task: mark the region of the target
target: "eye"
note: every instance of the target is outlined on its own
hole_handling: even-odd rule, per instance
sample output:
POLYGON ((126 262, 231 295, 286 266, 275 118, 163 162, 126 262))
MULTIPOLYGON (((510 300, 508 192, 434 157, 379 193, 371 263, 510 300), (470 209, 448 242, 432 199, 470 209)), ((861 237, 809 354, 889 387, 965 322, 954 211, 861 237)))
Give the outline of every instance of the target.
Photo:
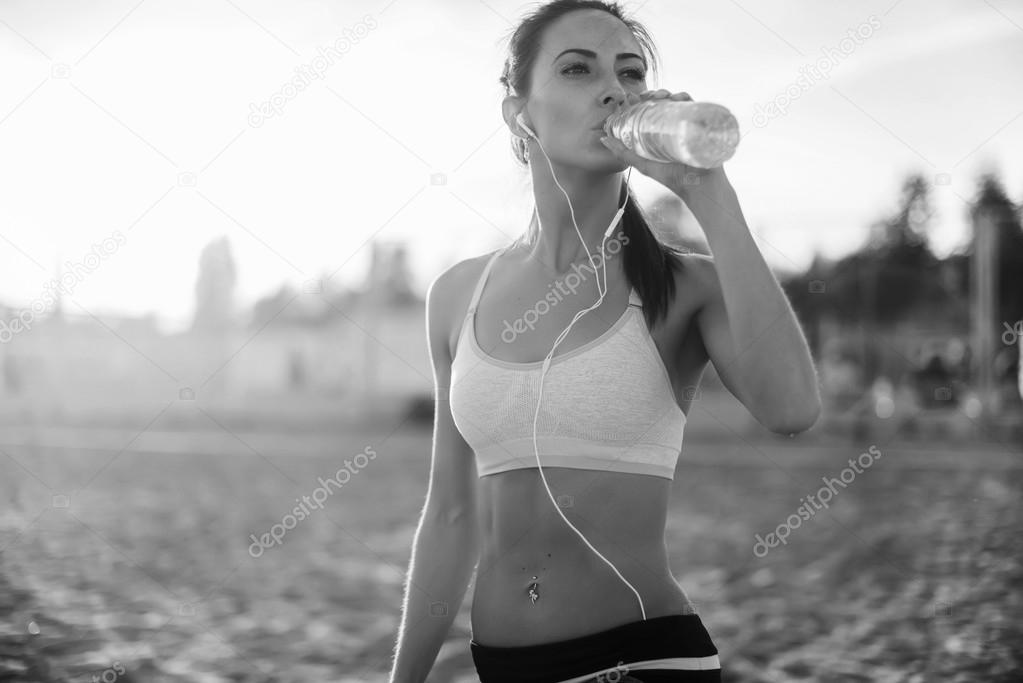
MULTIPOLYGON (((584 69, 588 72, 589 68, 586 64, 576 63, 568 66, 561 71, 562 74, 580 73, 576 69, 584 69)), ((620 72, 624 74, 632 74, 629 77, 635 80, 643 80, 645 77, 645 71, 633 68, 620 72)))

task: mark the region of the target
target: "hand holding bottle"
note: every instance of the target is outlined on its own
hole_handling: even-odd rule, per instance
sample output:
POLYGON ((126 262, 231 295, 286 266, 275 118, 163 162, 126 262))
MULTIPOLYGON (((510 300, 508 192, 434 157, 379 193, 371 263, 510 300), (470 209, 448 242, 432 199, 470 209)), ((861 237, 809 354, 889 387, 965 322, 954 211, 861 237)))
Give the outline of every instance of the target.
MULTIPOLYGON (((702 168, 677 161, 663 162, 650 159, 639 155, 613 136, 609 135, 601 138, 601 142, 622 161, 661 183, 684 199, 688 190, 698 186, 721 182, 727 183, 723 168, 719 165, 712 168, 702 168)), ((646 91, 638 95, 631 92, 627 94, 625 108, 646 100, 659 99, 666 99, 674 101, 694 101, 688 93, 683 92, 672 94, 667 90, 660 89, 653 91, 646 91)))

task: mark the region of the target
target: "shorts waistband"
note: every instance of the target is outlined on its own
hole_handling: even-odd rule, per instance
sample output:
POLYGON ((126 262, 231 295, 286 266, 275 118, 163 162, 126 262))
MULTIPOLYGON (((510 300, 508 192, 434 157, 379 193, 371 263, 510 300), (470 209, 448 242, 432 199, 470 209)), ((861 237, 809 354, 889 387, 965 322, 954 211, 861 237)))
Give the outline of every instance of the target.
MULTIPOLYGON (((507 647, 483 645, 471 638, 470 649, 481 683, 563 683, 576 680, 581 681, 634 663, 636 669, 661 669, 698 672, 720 672, 718 651, 698 614, 678 614, 658 617, 626 623, 603 631, 574 638, 532 645, 507 647)), ((698 680, 720 680, 716 678, 702 678, 698 680)))

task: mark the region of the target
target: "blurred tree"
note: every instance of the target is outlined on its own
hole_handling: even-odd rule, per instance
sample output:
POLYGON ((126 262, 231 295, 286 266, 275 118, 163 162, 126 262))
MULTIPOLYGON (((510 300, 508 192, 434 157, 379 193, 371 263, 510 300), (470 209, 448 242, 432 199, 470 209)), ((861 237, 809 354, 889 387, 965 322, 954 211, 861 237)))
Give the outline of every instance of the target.
POLYGON ((403 243, 387 243, 374 241, 371 248, 371 264, 366 280, 366 289, 380 305, 387 307, 404 307, 422 304, 422 299, 415 293, 412 283, 412 278, 407 256, 407 246, 403 243))
POLYGON ((390 301, 394 306, 410 306, 419 303, 419 298, 414 291, 410 266, 408 260, 407 244, 397 244, 391 253, 385 276, 385 286, 388 292, 390 301))
MULTIPOLYGON (((980 177, 978 193, 970 212, 970 217, 975 226, 979 224, 977 220, 981 214, 987 213, 996 232, 998 279, 996 288, 998 300, 997 314, 998 320, 1011 323, 1023 319, 1023 228, 1021 224, 1021 208, 1008 198, 997 175, 989 172, 980 177)), ((976 235, 972 234, 966 250, 968 256, 972 254, 976 246, 976 235)))
POLYGON ((945 294, 938 260, 931 251, 928 240, 928 233, 934 213, 931 205, 928 182, 921 174, 913 174, 903 182, 900 204, 895 214, 872 225, 871 239, 857 265, 863 274, 865 288, 861 295, 861 306, 879 325, 888 325, 913 314, 914 309, 933 308, 934 304, 942 302, 945 294))
POLYGON ((276 292, 263 296, 253 304, 250 317, 250 327, 260 328, 268 324, 272 321, 289 322, 293 320, 290 314, 291 305, 298 297, 298 292, 290 285, 286 283, 280 286, 276 292))
POLYGON ((281 325, 316 326, 329 325, 332 320, 345 319, 345 313, 355 302, 356 296, 348 290, 334 283, 326 272, 320 277, 306 281, 300 290, 288 283, 284 283, 274 292, 264 295, 253 304, 249 316, 249 327, 260 328, 268 324, 281 325))
POLYGON ((826 311, 842 321, 859 321, 869 325, 887 326, 911 316, 927 315, 948 305, 948 297, 958 295, 947 287, 949 278, 928 245, 928 232, 933 215, 926 178, 914 173, 904 181, 898 207, 893 215, 871 224, 869 238, 859 249, 831 264, 817 254, 807 271, 786 281, 785 288, 795 309, 813 320, 826 311))
POLYGON ((795 310, 808 327, 815 327, 820 317, 831 316, 846 327, 859 321, 864 345, 860 355, 870 378, 882 363, 870 347, 873 334, 903 320, 917 320, 922 328, 970 329, 970 275, 978 225, 990 225, 997 231, 998 305, 999 336, 1016 321, 1023 319, 1023 232, 1020 207, 1008 198, 995 173, 982 174, 976 198, 967 213, 975 231, 964 248, 943 260, 936 258, 928 245, 928 232, 933 214, 926 179, 917 173, 904 180, 897 210, 892 215, 872 223, 868 241, 857 250, 832 263, 817 254, 806 271, 782 282, 795 310), (985 222, 976 220, 984 214, 985 222))
MULTIPOLYGON (((884 333, 905 322, 922 329, 946 328, 968 329, 968 296, 953 286, 955 279, 930 249, 928 235, 934 213, 926 178, 919 174, 911 174, 903 181, 899 200, 894 213, 871 224, 868 238, 860 248, 831 263, 817 254, 805 273, 786 279, 783 285, 797 314, 809 330, 815 330, 825 316, 839 323, 840 329, 858 328, 850 341, 859 349, 857 355, 866 380, 871 381, 880 373, 892 373, 896 380, 904 370, 910 349, 897 348, 883 341, 884 333)), ((826 340, 817 339, 815 332, 807 335, 812 348, 817 352, 826 340)))
POLYGON ((235 325, 233 297, 236 281, 236 269, 229 241, 223 236, 206 245, 200 254, 199 271, 195 287, 196 303, 192 329, 213 330, 229 329, 235 325))
POLYGON ((894 248, 906 245, 926 246, 930 224, 934 211, 931 206, 927 180, 920 173, 909 175, 903 183, 899 208, 894 216, 875 223, 872 227, 869 242, 881 248, 894 248))
MULTIPOLYGON (((985 173, 979 180, 976 198, 966 213, 972 224, 972 231, 965 245, 946 259, 949 273, 949 283, 959 297, 967 298, 970 293, 970 274, 977 245, 976 231, 985 223, 977 220, 983 213, 990 216, 989 224, 996 230, 998 281, 996 287, 998 301, 997 320, 1011 325, 1015 321, 1023 319, 1023 230, 1021 216, 1021 207, 1009 199, 996 175, 992 173, 985 173)), ((1000 336, 1004 330, 1004 326, 997 331, 1000 336)))
POLYGON ((815 357, 819 359, 823 341, 819 336, 819 323, 830 301, 829 296, 834 299, 834 294, 827 292, 827 285, 832 273, 832 264, 818 252, 816 252, 806 272, 788 277, 779 278, 784 291, 803 326, 809 347, 815 357))

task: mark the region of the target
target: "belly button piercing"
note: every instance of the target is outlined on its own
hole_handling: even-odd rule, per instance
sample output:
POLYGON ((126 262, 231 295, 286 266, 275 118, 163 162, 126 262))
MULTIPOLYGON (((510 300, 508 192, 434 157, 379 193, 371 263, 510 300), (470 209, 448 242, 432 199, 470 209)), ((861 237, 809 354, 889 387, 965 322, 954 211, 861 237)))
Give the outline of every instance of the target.
POLYGON ((537 591, 538 585, 536 582, 537 576, 532 576, 533 582, 529 587, 529 596, 533 605, 535 603, 539 596, 537 591))

